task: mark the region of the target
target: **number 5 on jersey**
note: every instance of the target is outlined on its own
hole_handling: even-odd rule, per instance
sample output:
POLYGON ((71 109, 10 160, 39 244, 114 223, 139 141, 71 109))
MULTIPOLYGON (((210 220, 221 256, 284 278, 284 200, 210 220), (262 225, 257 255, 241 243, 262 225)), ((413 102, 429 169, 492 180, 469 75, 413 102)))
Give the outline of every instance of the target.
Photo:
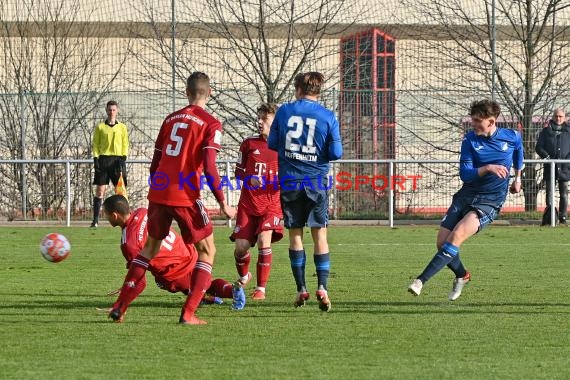
POLYGON ((176 144, 168 144, 166 150, 166 154, 170 156, 178 156, 180 152, 183 142, 183 137, 178 135, 177 132, 181 129, 187 129, 189 124, 183 123, 175 123, 170 134, 170 140, 176 144))

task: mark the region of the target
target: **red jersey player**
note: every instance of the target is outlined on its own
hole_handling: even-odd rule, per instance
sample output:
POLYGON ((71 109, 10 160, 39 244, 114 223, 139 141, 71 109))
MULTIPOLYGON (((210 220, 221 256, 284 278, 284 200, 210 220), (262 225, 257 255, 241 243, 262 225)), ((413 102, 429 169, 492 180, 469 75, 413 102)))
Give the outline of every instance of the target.
POLYGON ((238 161, 236 165, 235 176, 243 182, 238 208, 236 225, 230 240, 235 242, 234 256, 239 277, 237 284, 243 287, 250 281, 251 277, 249 270, 250 257, 249 248, 258 245, 257 276, 257 285, 252 295, 252 300, 265 300, 265 289, 270 274, 272 258, 271 243, 281 240, 283 236, 283 228, 280 223, 282 216, 277 174, 278 162, 277 153, 268 149, 267 138, 276 110, 276 105, 262 104, 257 110, 257 123, 260 135, 245 139, 240 146, 238 161))
POLYGON ((173 219, 177 221, 183 239, 186 244, 194 244, 198 252, 198 259, 192 274, 189 294, 183 307, 179 322, 184 325, 205 324, 206 322, 197 318, 195 314, 203 295, 211 284, 211 273, 216 251, 213 234, 213 228, 200 196, 200 186, 202 182, 202 169, 208 179, 207 183, 219 204, 221 210, 229 219, 235 215, 235 209, 227 205, 221 188, 219 175, 215 164, 217 151, 221 148, 222 124, 204 109, 211 92, 209 76, 201 72, 193 72, 187 80, 186 89, 189 105, 167 116, 162 125, 155 144, 155 151, 150 169, 148 201, 148 236, 145 246, 137 257, 132 261, 120 294, 108 316, 117 321, 125 311, 131 290, 130 284, 135 284, 143 278, 150 261, 158 252, 163 240, 168 236, 173 219))
MULTIPOLYGON (((158 254, 150 261, 148 269, 154 277, 158 287, 173 293, 181 292, 187 295, 190 288, 190 278, 198 256, 195 247, 191 244, 185 245, 179 235, 172 228, 167 237, 163 240, 158 254)), ((141 208, 131 212, 126 198, 121 195, 113 195, 106 199, 103 205, 109 223, 114 227, 118 226, 122 228, 121 245, 121 251, 127 263, 127 269, 145 244, 147 237, 147 209, 141 208)), ((212 297, 227 298, 236 297, 234 303, 245 303, 245 295, 242 290, 232 291, 233 284, 223 279, 215 279, 207 292, 209 302, 215 302, 212 297)), ((129 303, 137 297, 146 287, 146 279, 144 278, 139 281, 131 294, 133 298, 129 303)), ((122 323, 126 310, 118 321, 122 323)))

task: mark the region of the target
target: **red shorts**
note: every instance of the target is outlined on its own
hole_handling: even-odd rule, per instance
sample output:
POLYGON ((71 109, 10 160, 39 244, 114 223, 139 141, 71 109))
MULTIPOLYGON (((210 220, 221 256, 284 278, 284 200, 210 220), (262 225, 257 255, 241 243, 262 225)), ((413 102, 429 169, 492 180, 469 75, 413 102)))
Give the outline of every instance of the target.
POLYGON ((190 279, 192 272, 189 273, 174 280, 168 280, 159 277, 155 277, 155 282, 157 286, 161 289, 166 290, 172 293, 181 292, 187 295, 189 291, 190 287, 190 279))
POLYGON ((169 206, 155 203, 150 201, 148 207, 148 235, 157 240, 163 240, 169 233, 173 218, 177 222, 183 239, 186 244, 193 244, 204 239, 213 233, 213 229, 212 224, 209 219, 207 211, 200 198, 191 206, 169 206))
POLYGON ((260 216, 249 215, 244 207, 238 207, 236 221, 236 225, 230 238, 231 242, 240 239, 248 240, 252 248, 257 242, 257 237, 261 232, 271 230, 273 231, 271 243, 279 242, 283 238, 284 230, 281 224, 281 215, 273 212, 268 212, 264 215, 260 216))

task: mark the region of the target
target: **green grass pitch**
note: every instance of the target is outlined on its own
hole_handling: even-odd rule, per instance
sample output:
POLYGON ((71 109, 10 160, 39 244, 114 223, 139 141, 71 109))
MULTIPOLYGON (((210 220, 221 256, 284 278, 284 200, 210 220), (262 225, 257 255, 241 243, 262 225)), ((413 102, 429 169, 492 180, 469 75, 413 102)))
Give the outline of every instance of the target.
MULTIPOLYGON (((123 324, 112 323, 95 308, 110 306, 114 299, 105 294, 121 285, 126 268, 119 250, 120 229, 0 227, 0 345, 0 379, 239 379, 421 379, 466 378, 479 379, 570 378, 570 303, 569 299, 570 229, 492 226, 463 245, 460 253, 473 278, 460 299, 452 303, 446 299, 454 277, 447 268, 425 285, 421 297, 412 297, 406 290, 412 278, 420 272, 433 255, 437 227, 331 227, 329 231, 332 265, 329 287, 333 308, 328 314, 319 311, 314 295, 316 281, 311 255, 307 256, 307 277, 311 298, 305 308, 293 308, 295 288, 289 265, 286 240, 274 246, 274 262, 265 302, 249 301, 244 311, 232 312, 228 304, 203 306, 198 314, 209 323, 205 326, 182 326, 177 323, 184 297, 157 289, 149 275, 147 290, 132 304, 123 324), (41 258, 37 244, 45 233, 58 231, 69 237, 73 254, 65 261, 54 265, 41 258)), ((218 252, 213 276, 235 280, 233 248, 227 238, 231 230, 221 227, 215 230, 218 252)), ((256 250, 253 251, 251 269, 255 270, 256 250)), ((247 288, 248 296, 254 285, 253 281, 247 288)))

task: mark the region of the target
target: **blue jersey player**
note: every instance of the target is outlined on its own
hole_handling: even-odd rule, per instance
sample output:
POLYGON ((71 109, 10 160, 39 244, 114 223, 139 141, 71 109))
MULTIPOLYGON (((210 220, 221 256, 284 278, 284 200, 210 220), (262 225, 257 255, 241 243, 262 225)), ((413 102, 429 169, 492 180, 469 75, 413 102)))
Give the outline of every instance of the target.
POLYGON ((454 272, 455 276, 452 289, 448 296, 449 300, 455 300, 460 296, 465 284, 470 281, 471 275, 464 267, 459 256, 459 248, 462 243, 494 220, 505 201, 509 187, 509 174, 512 166, 515 171, 515 178, 510 187, 510 193, 518 193, 521 189, 521 174, 524 156, 521 136, 516 130, 497 128, 496 121, 500 113, 500 107, 495 101, 484 100, 471 103, 470 113, 472 120, 473 130, 466 134, 461 146, 460 165, 460 176, 464 186, 452 197, 452 203, 442 221, 437 239, 438 251, 423 271, 409 286, 408 291, 414 295, 420 295, 424 283, 446 266, 454 272))
POLYGON ((342 155, 342 147, 338 122, 334 114, 317 102, 324 80, 323 74, 316 72, 299 73, 295 78, 295 101, 281 106, 275 116, 268 139, 269 148, 278 152, 278 166, 281 189, 280 199, 283 213, 285 226, 289 231, 290 244, 289 251, 291 266, 297 287, 297 295, 294 303, 296 307, 304 306, 309 297, 305 281, 305 267, 306 257, 302 239, 304 225, 310 226, 314 247, 314 259, 318 281, 318 287, 316 294, 320 309, 327 312, 332 308, 327 289, 327 285, 330 268, 330 257, 327 239, 328 209, 328 174, 330 161, 340 159, 342 155))

